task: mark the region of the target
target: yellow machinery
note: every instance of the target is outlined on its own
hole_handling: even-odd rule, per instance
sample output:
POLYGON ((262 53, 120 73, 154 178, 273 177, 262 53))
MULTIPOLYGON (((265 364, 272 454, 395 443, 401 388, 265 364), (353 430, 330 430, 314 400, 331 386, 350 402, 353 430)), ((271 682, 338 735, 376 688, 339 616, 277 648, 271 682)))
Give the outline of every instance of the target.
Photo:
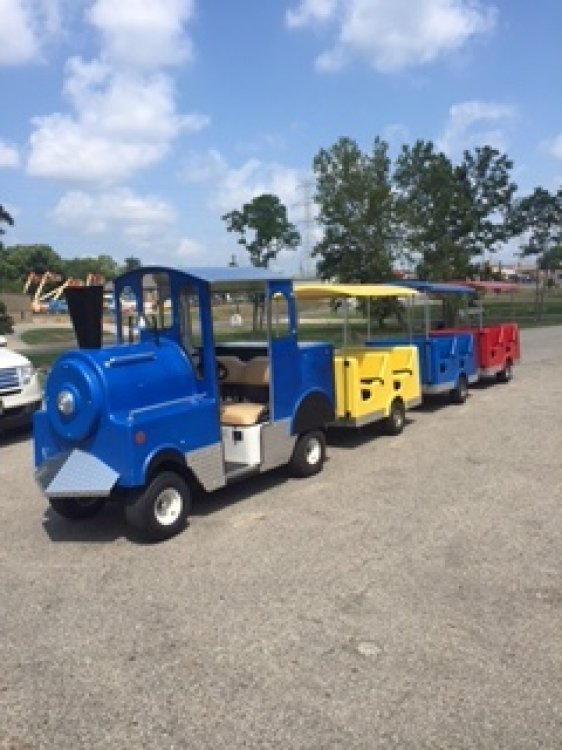
MULTIPOLYGON (((394 435, 400 433, 404 427, 406 410, 421 404, 421 386, 417 346, 411 345, 392 346, 384 349, 361 346, 349 346, 345 345, 336 351, 334 358, 334 377, 336 401, 336 425, 358 427, 382 419, 386 420, 387 430, 394 435)), ((386 297, 407 298, 417 296, 415 290, 397 285, 376 285, 322 284, 299 284, 295 288, 295 296, 301 300, 338 299, 378 299, 386 297)))

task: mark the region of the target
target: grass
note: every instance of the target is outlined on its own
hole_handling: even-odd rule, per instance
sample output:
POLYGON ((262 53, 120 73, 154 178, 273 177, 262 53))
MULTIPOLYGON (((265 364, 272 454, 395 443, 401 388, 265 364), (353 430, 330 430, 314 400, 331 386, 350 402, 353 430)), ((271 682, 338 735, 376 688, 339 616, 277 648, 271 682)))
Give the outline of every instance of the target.
POLYGON ((27 330, 21 334, 21 340, 28 345, 33 346, 38 345, 64 343, 65 344, 75 344, 75 335, 72 328, 51 327, 53 328, 40 328, 27 330))

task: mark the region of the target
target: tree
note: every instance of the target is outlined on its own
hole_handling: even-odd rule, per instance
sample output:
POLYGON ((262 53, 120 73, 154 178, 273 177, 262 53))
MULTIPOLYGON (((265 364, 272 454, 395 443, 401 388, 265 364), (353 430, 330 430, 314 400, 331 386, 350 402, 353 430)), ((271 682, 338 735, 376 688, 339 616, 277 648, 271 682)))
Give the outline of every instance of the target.
POLYGON ((509 220, 514 196, 518 186, 510 180, 510 173, 513 168, 513 163, 506 155, 487 145, 483 147, 477 147, 473 152, 465 151, 462 163, 456 169, 456 178, 466 182, 470 200, 470 218, 467 225, 468 233, 463 239, 463 244, 472 257, 481 256, 483 267, 489 259, 487 256, 495 251, 512 236, 512 227, 509 220))
POLYGON ((256 197, 249 203, 244 204, 241 211, 234 210, 220 217, 226 222, 228 231, 239 234, 238 243, 245 247, 249 254, 251 264, 257 267, 267 268, 281 250, 295 250, 300 242, 300 235, 293 224, 288 221, 287 210, 276 195, 269 194, 263 194, 256 197))
POLYGON ((422 279, 447 280, 463 278, 470 272, 473 247, 465 240, 474 228, 471 211, 473 196, 469 180, 464 172, 456 169, 445 154, 435 152, 433 142, 418 140, 413 147, 404 146, 398 158, 394 178, 399 194, 397 202, 400 219, 403 225, 404 240, 408 249, 418 261, 417 272, 422 279))
POLYGON ((142 263, 139 258, 132 256, 128 256, 130 257, 125 258, 124 265, 122 271, 124 272, 128 272, 142 267, 142 263))
POLYGON ((541 286, 539 276, 539 270, 545 263, 549 263, 562 243, 562 188, 556 193, 552 193, 541 187, 536 187, 533 193, 518 200, 514 205, 511 218, 514 232, 521 236, 523 240, 520 246, 522 256, 536 256, 537 267, 535 293, 535 316, 537 320, 541 320, 544 300, 544 290, 541 286))
POLYGON ((13 319, 8 314, 4 302, 0 301, 0 334, 8 334, 13 333, 13 319))
POLYGON ((314 159, 313 165, 317 183, 315 199, 319 206, 318 222, 324 227, 324 237, 314 248, 313 255, 319 256, 318 270, 321 277, 340 281, 365 283, 385 280, 391 278, 393 261, 397 250, 397 229, 395 221, 395 206, 390 176, 390 160, 387 155, 388 144, 376 137, 371 154, 363 154, 354 140, 341 137, 330 149, 322 149, 314 159))
MULTIPOLYGON (((13 227, 14 221, 12 217, 4 207, 4 206, 0 204, 0 223, 6 223, 13 227)), ((4 234, 6 230, 0 226, 0 236, 4 234)), ((0 248, 2 247, 2 243, 0 240, 0 248)))
MULTIPOLYGON (((239 236, 238 243, 245 247, 249 254, 251 265, 258 267, 267 268, 270 262, 275 259, 281 250, 295 250, 300 242, 300 235, 293 224, 288 221, 287 210, 276 195, 269 194, 263 194, 254 198, 251 202, 244 204, 241 211, 234 210, 222 216, 229 232, 236 232, 239 236)), ((253 329, 261 328, 263 324, 263 312, 264 304, 263 295, 253 295, 253 329)))

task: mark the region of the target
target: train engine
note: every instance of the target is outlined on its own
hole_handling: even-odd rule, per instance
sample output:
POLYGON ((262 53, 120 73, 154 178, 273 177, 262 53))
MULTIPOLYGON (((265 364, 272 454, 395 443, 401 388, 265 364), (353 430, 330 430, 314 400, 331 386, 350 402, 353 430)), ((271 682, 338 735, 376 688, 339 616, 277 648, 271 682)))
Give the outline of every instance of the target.
POLYGON ((334 418, 334 397, 331 365, 333 354, 330 344, 298 344, 296 334, 296 313, 291 281, 259 269, 200 269, 190 274, 157 266, 129 272, 115 281, 115 344, 102 347, 103 288, 68 289, 67 298, 79 348, 62 355, 54 365, 46 383, 45 408, 34 417, 34 453, 37 481, 55 511, 68 520, 94 517, 109 499, 123 503, 127 520, 151 540, 167 539, 185 526, 194 489, 214 490, 231 482, 287 463, 298 476, 309 476, 321 470, 325 455, 325 427, 334 418), (267 314, 267 340, 216 343, 213 316, 215 298, 233 285, 242 293, 261 294, 267 314), (280 304, 283 314, 274 316, 280 304))

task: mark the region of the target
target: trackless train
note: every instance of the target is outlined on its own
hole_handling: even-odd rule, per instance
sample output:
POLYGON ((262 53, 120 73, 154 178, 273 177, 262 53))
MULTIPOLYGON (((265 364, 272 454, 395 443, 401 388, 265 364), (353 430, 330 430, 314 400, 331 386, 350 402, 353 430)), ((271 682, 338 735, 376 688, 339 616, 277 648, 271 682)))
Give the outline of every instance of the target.
MULTIPOLYGON (((294 285, 290 279, 260 268, 199 268, 187 272, 159 266, 139 268, 115 279, 116 344, 102 346, 103 287, 67 289, 67 298, 79 347, 62 355, 53 366, 46 383, 44 408, 34 415, 34 455, 37 481, 55 511, 68 519, 83 519, 95 516, 109 499, 123 503, 127 520, 147 538, 156 541, 170 538, 185 526, 195 488, 212 489, 287 464, 294 475, 306 478, 320 471, 325 460, 327 427, 357 427, 381 419, 391 435, 403 431, 406 410, 419 404, 427 383, 427 355, 455 401, 464 399, 460 383, 491 372, 484 357, 488 347, 498 349, 498 336, 484 328, 427 332, 426 337, 379 341, 336 349, 329 343, 299 341, 297 334, 297 298, 313 300, 324 297, 419 298, 421 290, 401 285, 294 285), (215 302, 247 295, 264 305, 267 334, 262 342, 223 340, 222 332, 233 330, 221 314, 227 307, 215 302), (440 356, 426 353, 434 347, 440 356)), ((518 343, 501 362, 495 351, 495 372, 511 377, 511 367, 520 354, 516 326, 509 333, 518 343)))

